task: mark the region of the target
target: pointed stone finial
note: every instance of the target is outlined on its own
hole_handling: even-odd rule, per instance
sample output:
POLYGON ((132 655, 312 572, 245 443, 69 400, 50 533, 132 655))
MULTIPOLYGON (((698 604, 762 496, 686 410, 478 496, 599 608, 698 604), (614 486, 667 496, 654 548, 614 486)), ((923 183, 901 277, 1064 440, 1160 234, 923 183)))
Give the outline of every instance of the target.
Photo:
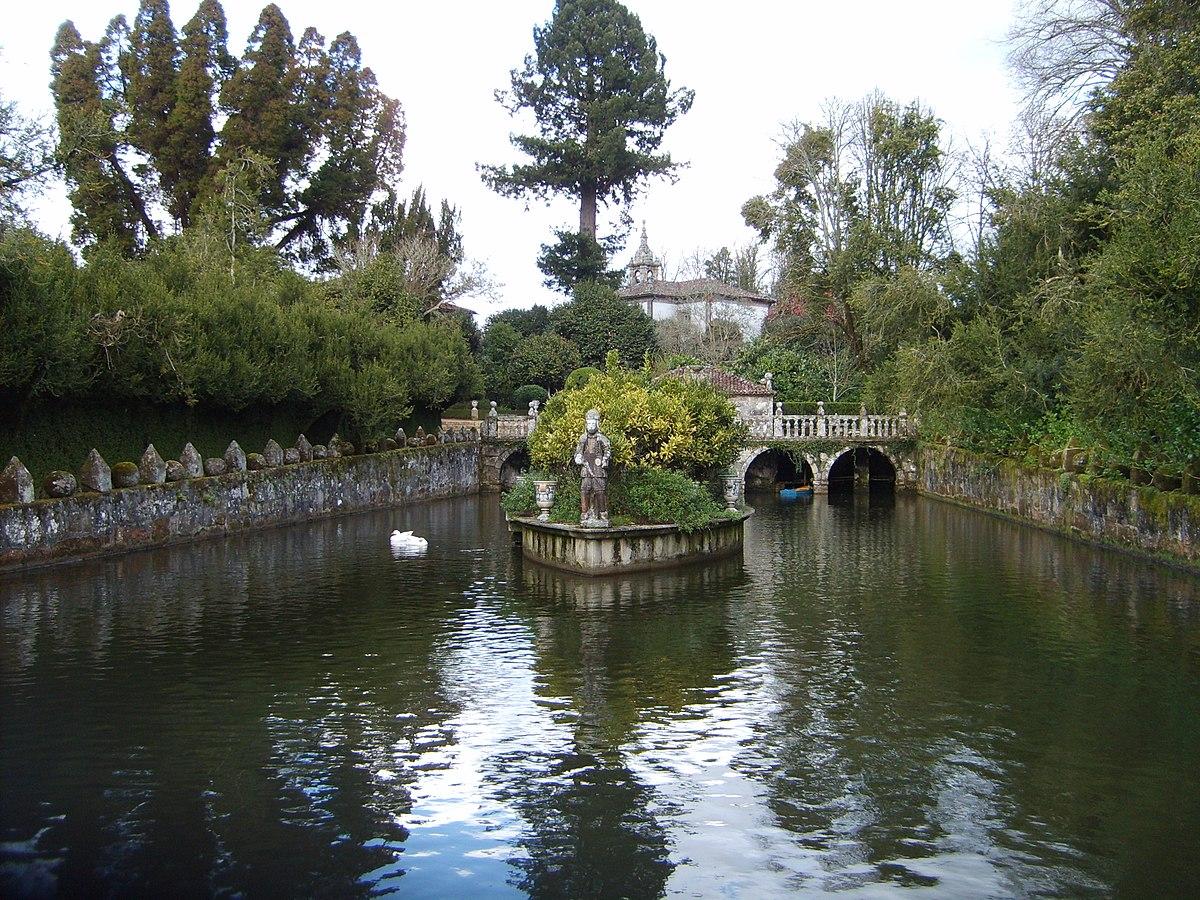
POLYGON ((297 439, 295 446, 300 455, 301 462, 311 462, 313 458, 312 451, 312 446, 304 434, 300 434, 297 439))
POLYGON ((402 427, 397 429, 395 436, 395 440, 398 446, 403 447, 407 445, 407 435, 402 427))
POLYGON ((247 460, 246 455, 235 439, 228 446, 224 454, 224 458, 228 472, 245 472, 247 469, 247 460))
POLYGON ((423 444, 426 436, 426 433, 422 426, 419 425, 416 432, 416 436, 423 444))
POLYGON ((277 467, 283 464, 284 451, 280 444, 272 438, 268 440, 264 448, 263 453, 264 462, 267 467, 277 467))
POLYGON ((188 442, 182 450, 179 461, 183 467, 186 478, 197 478, 202 477, 204 473, 203 466, 203 459, 191 442, 188 442))
POLYGON ((111 469, 94 447, 88 455, 79 471, 79 483, 83 490, 104 494, 110 493, 112 489, 112 476, 111 469))
POLYGON ((156 450, 153 444, 149 444, 144 452, 139 462, 139 482, 146 484, 165 484, 167 471, 166 463, 156 450))
POLYGON ((0 503, 7 504, 32 502, 34 498, 34 487, 32 477, 24 465, 14 456, 0 474, 0 503))

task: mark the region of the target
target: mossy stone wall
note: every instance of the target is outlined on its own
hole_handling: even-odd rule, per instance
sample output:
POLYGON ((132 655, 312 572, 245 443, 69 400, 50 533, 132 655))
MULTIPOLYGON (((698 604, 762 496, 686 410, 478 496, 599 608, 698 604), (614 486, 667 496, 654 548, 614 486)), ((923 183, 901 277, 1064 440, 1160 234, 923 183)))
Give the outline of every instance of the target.
POLYGON ((1200 497, 1126 482, 1022 466, 1012 461, 993 458, 959 449, 925 445, 920 448, 918 490, 927 494, 979 509, 1008 516, 1080 539, 1145 553, 1200 570, 1200 497))
POLYGON ((480 443, 455 443, 312 461, 267 469, 112 490, 109 494, 83 493, 60 499, 43 499, 24 504, 0 505, 0 570, 155 546, 406 503, 477 493, 479 489, 480 443))

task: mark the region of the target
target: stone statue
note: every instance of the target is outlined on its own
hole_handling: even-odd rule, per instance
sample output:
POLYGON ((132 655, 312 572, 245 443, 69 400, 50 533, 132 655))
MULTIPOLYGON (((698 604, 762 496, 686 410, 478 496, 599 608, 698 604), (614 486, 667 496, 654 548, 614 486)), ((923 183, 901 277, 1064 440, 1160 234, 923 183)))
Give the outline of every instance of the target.
POLYGON ((581 488, 581 525, 588 527, 607 527, 609 523, 607 504, 607 471, 611 456, 611 441, 599 431, 600 413, 593 408, 586 415, 586 428, 577 445, 574 459, 576 464, 581 466, 582 483, 581 488))

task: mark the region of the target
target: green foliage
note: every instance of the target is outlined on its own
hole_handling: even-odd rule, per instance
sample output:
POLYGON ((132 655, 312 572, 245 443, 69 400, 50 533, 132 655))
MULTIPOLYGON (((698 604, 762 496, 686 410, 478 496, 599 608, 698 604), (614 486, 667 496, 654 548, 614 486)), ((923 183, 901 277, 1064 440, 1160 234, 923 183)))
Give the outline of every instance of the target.
POLYGON ((600 374, 600 370, 594 367, 586 366, 577 369, 570 373, 565 382, 565 388, 571 390, 581 388, 585 386, 592 376, 600 374))
POLYGON ((657 346, 653 320, 639 307, 618 298, 615 292, 606 285, 584 281, 576 287, 572 301, 554 308, 550 314, 550 329, 578 346, 583 362, 592 367, 602 363, 609 352, 616 350, 623 365, 638 364, 649 353, 653 353, 657 346))
POLYGON ((328 43, 310 27, 297 42, 283 13, 272 3, 263 9, 240 61, 228 53, 225 16, 218 0, 204 0, 178 36, 164 0, 143 0, 131 28, 122 16, 113 19, 100 42, 85 41, 70 21, 61 26, 52 53, 52 84, 60 135, 60 151, 71 192, 75 238, 81 246, 112 239, 127 251, 144 249, 149 241, 190 225, 198 205, 222 193, 217 174, 248 153, 270 161, 270 171, 256 199, 267 217, 271 241, 295 260, 328 269, 334 244, 357 236, 377 194, 394 191, 404 140, 404 123, 398 102, 382 93, 371 70, 363 66, 357 40, 346 31, 328 43), (172 220, 169 227, 155 216, 153 205, 162 196, 172 220))
POLYGON ((645 374, 614 367, 592 376, 583 387, 557 393, 549 400, 529 443, 532 462, 542 468, 562 468, 572 464, 577 440, 584 430, 586 412, 594 407, 602 413, 602 429, 612 442, 614 467, 654 467, 675 470, 696 478, 705 478, 727 467, 736 455, 746 434, 728 398, 706 383, 693 379, 665 378, 651 384, 645 374))
POLYGON ((891 326, 902 325, 907 332, 941 322, 946 304, 937 305, 938 291, 924 273, 942 271, 950 255, 949 213, 956 194, 951 185, 952 170, 936 116, 915 102, 904 107, 876 93, 855 104, 827 103, 823 122, 794 124, 785 145, 783 158, 775 172, 776 185, 772 193, 747 200, 742 210, 745 222, 775 247, 783 268, 777 290, 786 301, 773 310, 772 332, 784 331, 795 349, 820 354, 834 386, 849 385, 874 368, 895 343, 891 326), (921 314, 913 320, 896 311, 896 307, 919 309, 921 314))
POLYGON ((52 132, 41 121, 26 118, 20 114, 15 103, 8 101, 0 93, 0 227, 25 220, 26 213, 26 198, 44 183, 57 167, 52 132))
POLYGON ((576 345, 553 333, 534 335, 521 341, 507 362, 506 371, 508 379, 518 385, 539 385, 549 391, 561 389, 569 373, 580 366, 581 358, 576 345))
POLYGON ((667 127, 691 107, 693 91, 672 88, 664 73, 665 61, 652 37, 645 33, 638 17, 616 0, 558 0, 549 23, 534 29, 534 52, 511 76, 511 89, 500 98, 512 113, 531 110, 539 127, 536 135, 514 135, 511 142, 532 161, 510 167, 483 166, 485 179, 493 189, 508 196, 568 194, 579 199, 581 206, 579 234, 596 240, 596 205, 614 200, 631 201, 641 181, 651 176, 671 176, 677 167, 668 154, 657 153, 667 127))
POLYGON ((534 384, 527 384, 519 387, 513 392, 511 400, 513 407, 519 410, 528 408, 533 401, 543 404, 549 399, 549 393, 545 388, 534 384))
POLYGON ((723 516, 723 509, 706 487, 678 472, 652 468, 628 470, 613 486, 611 497, 614 511, 629 516, 638 522, 647 524, 670 523, 677 525, 686 533, 710 524, 723 516))
POLYGON ((668 371, 687 366, 701 365, 701 360, 697 357, 692 355, 681 353, 670 353, 662 358, 661 365, 664 371, 668 371))
POLYGON ((1112 236, 1091 260, 1083 293, 1083 345, 1068 365, 1069 405, 1083 427, 1128 458, 1141 443, 1153 443, 1156 455, 1178 467, 1200 454, 1200 291, 1200 128, 1172 151, 1164 138, 1139 144, 1120 174, 1121 187, 1112 199, 1112 236))
POLYGON ((731 365, 731 370, 755 381, 761 380, 767 372, 771 372, 777 400, 786 403, 810 402, 814 407, 818 400, 826 401, 828 406, 835 401, 852 402, 856 409, 861 387, 858 369, 849 363, 845 352, 835 353, 794 343, 767 334, 744 345, 731 365))
POLYGON ((490 397, 507 398, 521 382, 515 380, 510 368, 512 358, 523 339, 523 335, 507 321, 489 322, 482 339, 481 363, 483 370, 486 391, 490 397))
POLYGON ((537 263, 544 276, 544 283, 547 288, 569 294, 580 284, 586 282, 602 283, 614 288, 619 284, 620 272, 609 270, 608 261, 611 255, 619 251, 622 243, 617 236, 609 236, 599 241, 593 236, 565 230, 555 230, 556 239, 554 243, 542 244, 537 263))
POLYGON ((509 517, 520 517, 534 514, 536 510, 534 480, 532 473, 526 473, 519 477, 508 492, 504 493, 501 499, 501 507, 509 517))
POLYGON ((161 404, 185 404, 234 411, 285 404, 310 410, 313 415, 336 412, 356 431, 375 434, 404 418, 414 407, 439 408, 475 387, 477 371, 460 329, 451 322, 415 322, 403 328, 382 322, 366 309, 329 305, 312 283, 283 267, 273 252, 245 250, 239 256, 238 276, 231 282, 223 240, 196 228, 133 261, 123 256, 120 247, 110 243, 97 246, 86 267, 77 266, 67 250, 21 230, 0 236, 0 279, 4 284, 4 330, 0 337, 0 401, 23 405, 53 398, 103 398, 161 404))
POLYGON ((536 304, 526 309, 509 309, 492 315, 487 322, 488 329, 503 324, 510 326, 522 336, 527 337, 547 331, 549 327, 549 310, 545 305, 536 304))
MULTIPOLYGON (((724 518, 724 509, 705 486, 677 472, 654 468, 639 468, 622 472, 620 477, 609 481, 609 505, 610 519, 615 524, 676 524, 683 532, 691 532, 724 518)), ((551 521, 577 524, 580 516, 580 478, 575 472, 555 473, 557 483, 555 503, 550 512, 551 521)), ((533 481, 542 476, 536 472, 521 477, 501 500, 502 507, 509 516, 519 517, 537 514, 533 481)))

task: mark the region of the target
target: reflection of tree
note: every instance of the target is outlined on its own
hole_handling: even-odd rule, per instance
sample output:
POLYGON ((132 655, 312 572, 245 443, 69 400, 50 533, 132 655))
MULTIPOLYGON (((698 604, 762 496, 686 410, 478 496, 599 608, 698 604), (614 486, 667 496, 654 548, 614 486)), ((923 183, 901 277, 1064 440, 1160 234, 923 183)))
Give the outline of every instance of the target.
POLYGON ((647 714, 660 715, 682 708, 733 666, 731 633, 727 622, 729 594, 745 581, 740 558, 731 558, 700 566, 690 566, 659 573, 584 579, 528 562, 523 571, 524 599, 531 605, 535 621, 537 661, 548 695, 571 696, 584 724, 597 731, 581 731, 577 739, 586 749, 621 746, 647 714))
POLYGON ((533 833, 523 843, 528 856, 511 862, 520 872, 517 886, 536 897, 659 897, 673 866, 668 857, 666 830, 648 810, 652 791, 638 783, 614 751, 600 755, 585 752, 558 758, 537 778, 527 782, 507 797, 524 817, 533 833))
POLYGON ((719 600, 744 581, 739 560, 633 577, 585 578, 568 575, 530 563, 523 565, 521 607, 532 618, 539 696, 558 701, 570 697, 573 752, 546 759, 536 777, 500 780, 532 831, 523 843, 528 857, 512 862, 522 873, 518 886, 536 896, 655 896, 661 894, 672 867, 667 857, 667 831, 652 812, 656 792, 640 783, 624 759, 635 728, 649 719, 669 715, 695 699, 730 667, 731 651, 726 605, 719 600))
POLYGON ((877 881, 912 884, 948 877, 970 878, 982 892, 1009 893, 1036 876, 1052 893, 1113 887, 1114 855, 1124 870, 1188 877, 1166 832, 1183 821, 1186 835, 1200 834, 1200 806, 1168 802, 1166 771, 1194 781, 1200 703, 1193 673, 1178 668, 1179 654, 1197 646, 1196 614, 1179 615, 1179 599, 1200 599, 1196 581, 1040 532, 930 501, 904 501, 890 508, 861 503, 814 504, 769 521, 762 511, 747 533, 747 569, 755 576, 755 615, 742 622, 749 649, 769 643, 782 650, 766 655, 779 702, 757 749, 776 818, 805 851, 820 849, 828 887, 851 887, 877 881), (1150 812, 1171 807, 1173 826, 1150 812), (959 858, 956 870, 941 861, 959 858))

